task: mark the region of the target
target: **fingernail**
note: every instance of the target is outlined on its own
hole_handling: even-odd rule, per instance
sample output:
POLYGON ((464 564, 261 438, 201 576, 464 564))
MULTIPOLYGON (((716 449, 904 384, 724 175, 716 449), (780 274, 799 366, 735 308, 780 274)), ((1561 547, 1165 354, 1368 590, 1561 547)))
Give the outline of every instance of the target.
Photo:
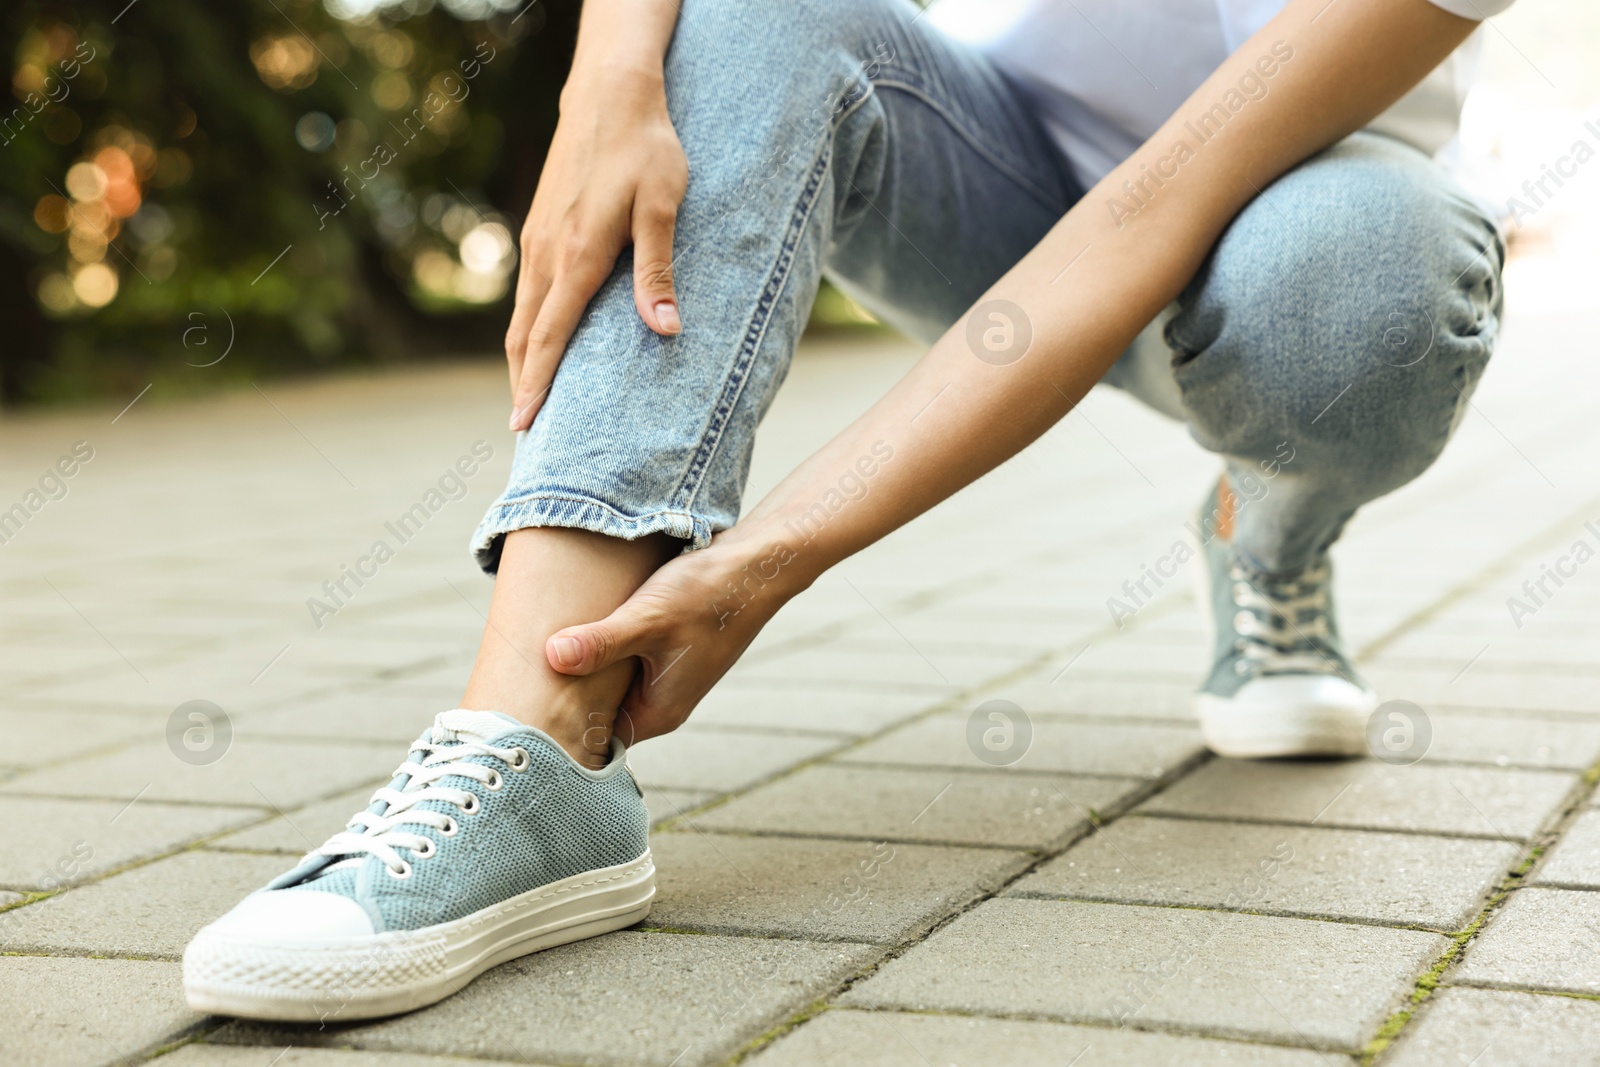
POLYGON ((581 661, 581 644, 576 638, 568 637, 554 638, 553 647, 557 661, 561 666, 575 666, 581 661))
POLYGON ((508 423, 508 428, 514 432, 518 429, 519 418, 524 408, 514 406, 511 412, 508 423))
POLYGON ((658 321, 664 331, 670 334, 678 334, 681 330, 681 323, 676 305, 670 301, 661 301, 654 305, 654 311, 658 321))

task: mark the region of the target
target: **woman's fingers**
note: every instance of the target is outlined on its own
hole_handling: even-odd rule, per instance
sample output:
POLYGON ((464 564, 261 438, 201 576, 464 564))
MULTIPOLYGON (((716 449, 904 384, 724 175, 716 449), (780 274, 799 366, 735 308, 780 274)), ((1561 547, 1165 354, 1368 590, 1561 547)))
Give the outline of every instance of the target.
POLYGON ((514 307, 505 340, 511 391, 514 399, 521 376, 526 353, 528 335, 550 286, 549 281, 535 263, 537 249, 525 240, 522 254, 514 307))
POLYGON ((571 675, 587 675, 636 656, 642 665, 622 703, 615 731, 629 745, 672 731, 683 721, 700 697, 699 680, 676 669, 694 647, 657 613, 639 607, 639 600, 631 599, 606 618, 595 623, 566 628, 551 636, 546 645, 547 660, 556 671, 571 675))
POLYGON ((531 425, 547 393, 567 344, 588 304, 608 271, 608 267, 598 272, 568 273, 558 277, 547 293, 526 336, 526 348, 519 377, 513 392, 513 408, 508 427, 514 431, 525 430, 531 425))
POLYGON ((677 335, 682 329, 673 276, 673 248, 677 203, 663 194, 648 198, 641 196, 635 203, 632 220, 634 251, 634 279, 636 307, 645 324, 660 335, 677 335))
POLYGON ((646 655, 657 651, 651 647, 661 636, 657 631, 657 621, 641 616, 631 600, 618 607, 609 617, 596 622, 567 628, 554 634, 547 640, 546 651, 547 660, 553 669, 564 674, 582 676, 590 675, 629 657, 646 655))

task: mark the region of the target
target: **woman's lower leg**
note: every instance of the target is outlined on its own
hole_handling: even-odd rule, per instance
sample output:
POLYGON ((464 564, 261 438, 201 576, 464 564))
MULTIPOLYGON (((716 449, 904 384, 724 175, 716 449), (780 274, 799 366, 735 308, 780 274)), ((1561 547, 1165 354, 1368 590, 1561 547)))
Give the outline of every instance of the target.
POLYGON ((657 568, 678 551, 682 543, 659 534, 632 542, 577 529, 546 527, 515 530, 506 536, 487 623, 475 664, 460 705, 464 708, 499 711, 547 733, 579 761, 595 769, 606 764, 615 716, 637 667, 630 661, 585 678, 557 674, 547 663, 545 645, 550 635, 565 627, 605 617, 631 595, 657 568))

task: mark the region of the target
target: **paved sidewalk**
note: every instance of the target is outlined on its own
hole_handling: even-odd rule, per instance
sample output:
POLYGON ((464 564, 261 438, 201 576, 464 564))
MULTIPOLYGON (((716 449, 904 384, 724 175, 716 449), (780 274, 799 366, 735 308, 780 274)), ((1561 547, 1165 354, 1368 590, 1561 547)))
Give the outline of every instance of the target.
MULTIPOLYGON (((192 933, 334 831, 394 765, 424 723, 459 697, 491 587, 464 556, 466 536, 506 475, 503 371, 493 363, 244 391, 208 399, 15 418, 0 425, 0 511, 81 444, 74 476, 0 547, 0 819, 12 837, 0 858, 0 1062, 443 1067, 459 1063, 697 1065, 1270 1065, 1590 1063, 1600 1025, 1600 808, 1589 808, 1600 743, 1600 389, 1589 310, 1553 308, 1515 318, 1455 443, 1434 471, 1358 517, 1338 554, 1344 627, 1381 694, 1425 708, 1432 741, 1418 762, 1231 763, 1204 753, 1187 710, 1203 655, 1185 573, 1167 582, 1118 630, 1105 606, 1177 539, 1215 466, 1178 428, 1102 390, 1024 456, 825 579, 787 609, 684 729, 632 754, 657 823, 660 900, 647 925, 504 965, 436 1008, 367 1026, 263 1027, 195 1016, 182 1005, 178 958, 192 933), (968 720, 988 700, 1012 701, 1031 743, 1010 767, 980 762, 968 720), (396 555, 339 607, 323 591, 380 538, 396 555), (480 438, 493 453, 458 500, 427 495, 480 438), (429 518, 402 538, 388 527, 420 502, 429 518), (195 699, 224 710, 191 720, 195 699), (338 609, 313 621, 311 597, 338 609), (1529 608, 1516 626, 1507 597, 1529 608)), ((851 417, 913 358, 903 345, 812 345, 798 362, 758 448, 755 493, 851 417)))

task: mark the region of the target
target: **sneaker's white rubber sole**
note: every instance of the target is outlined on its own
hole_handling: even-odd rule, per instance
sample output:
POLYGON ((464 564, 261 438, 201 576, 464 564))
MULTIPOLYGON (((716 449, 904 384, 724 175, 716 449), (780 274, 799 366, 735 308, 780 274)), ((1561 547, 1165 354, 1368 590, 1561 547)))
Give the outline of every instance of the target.
POLYGON ((202 1012, 275 1021, 346 1021, 391 1015, 430 1005, 458 991, 483 972, 510 959, 633 925, 648 916, 655 893, 655 871, 649 850, 636 860, 552 883, 450 922, 415 930, 336 939, 251 937, 201 930, 183 957, 184 986, 189 1007, 202 1012))
POLYGON ((1220 756, 1235 758, 1340 757, 1361 756, 1367 749, 1367 723, 1376 705, 1375 695, 1338 677, 1286 675, 1258 679, 1246 684, 1233 699, 1202 693, 1196 694, 1196 710, 1203 738, 1210 749, 1220 756))

